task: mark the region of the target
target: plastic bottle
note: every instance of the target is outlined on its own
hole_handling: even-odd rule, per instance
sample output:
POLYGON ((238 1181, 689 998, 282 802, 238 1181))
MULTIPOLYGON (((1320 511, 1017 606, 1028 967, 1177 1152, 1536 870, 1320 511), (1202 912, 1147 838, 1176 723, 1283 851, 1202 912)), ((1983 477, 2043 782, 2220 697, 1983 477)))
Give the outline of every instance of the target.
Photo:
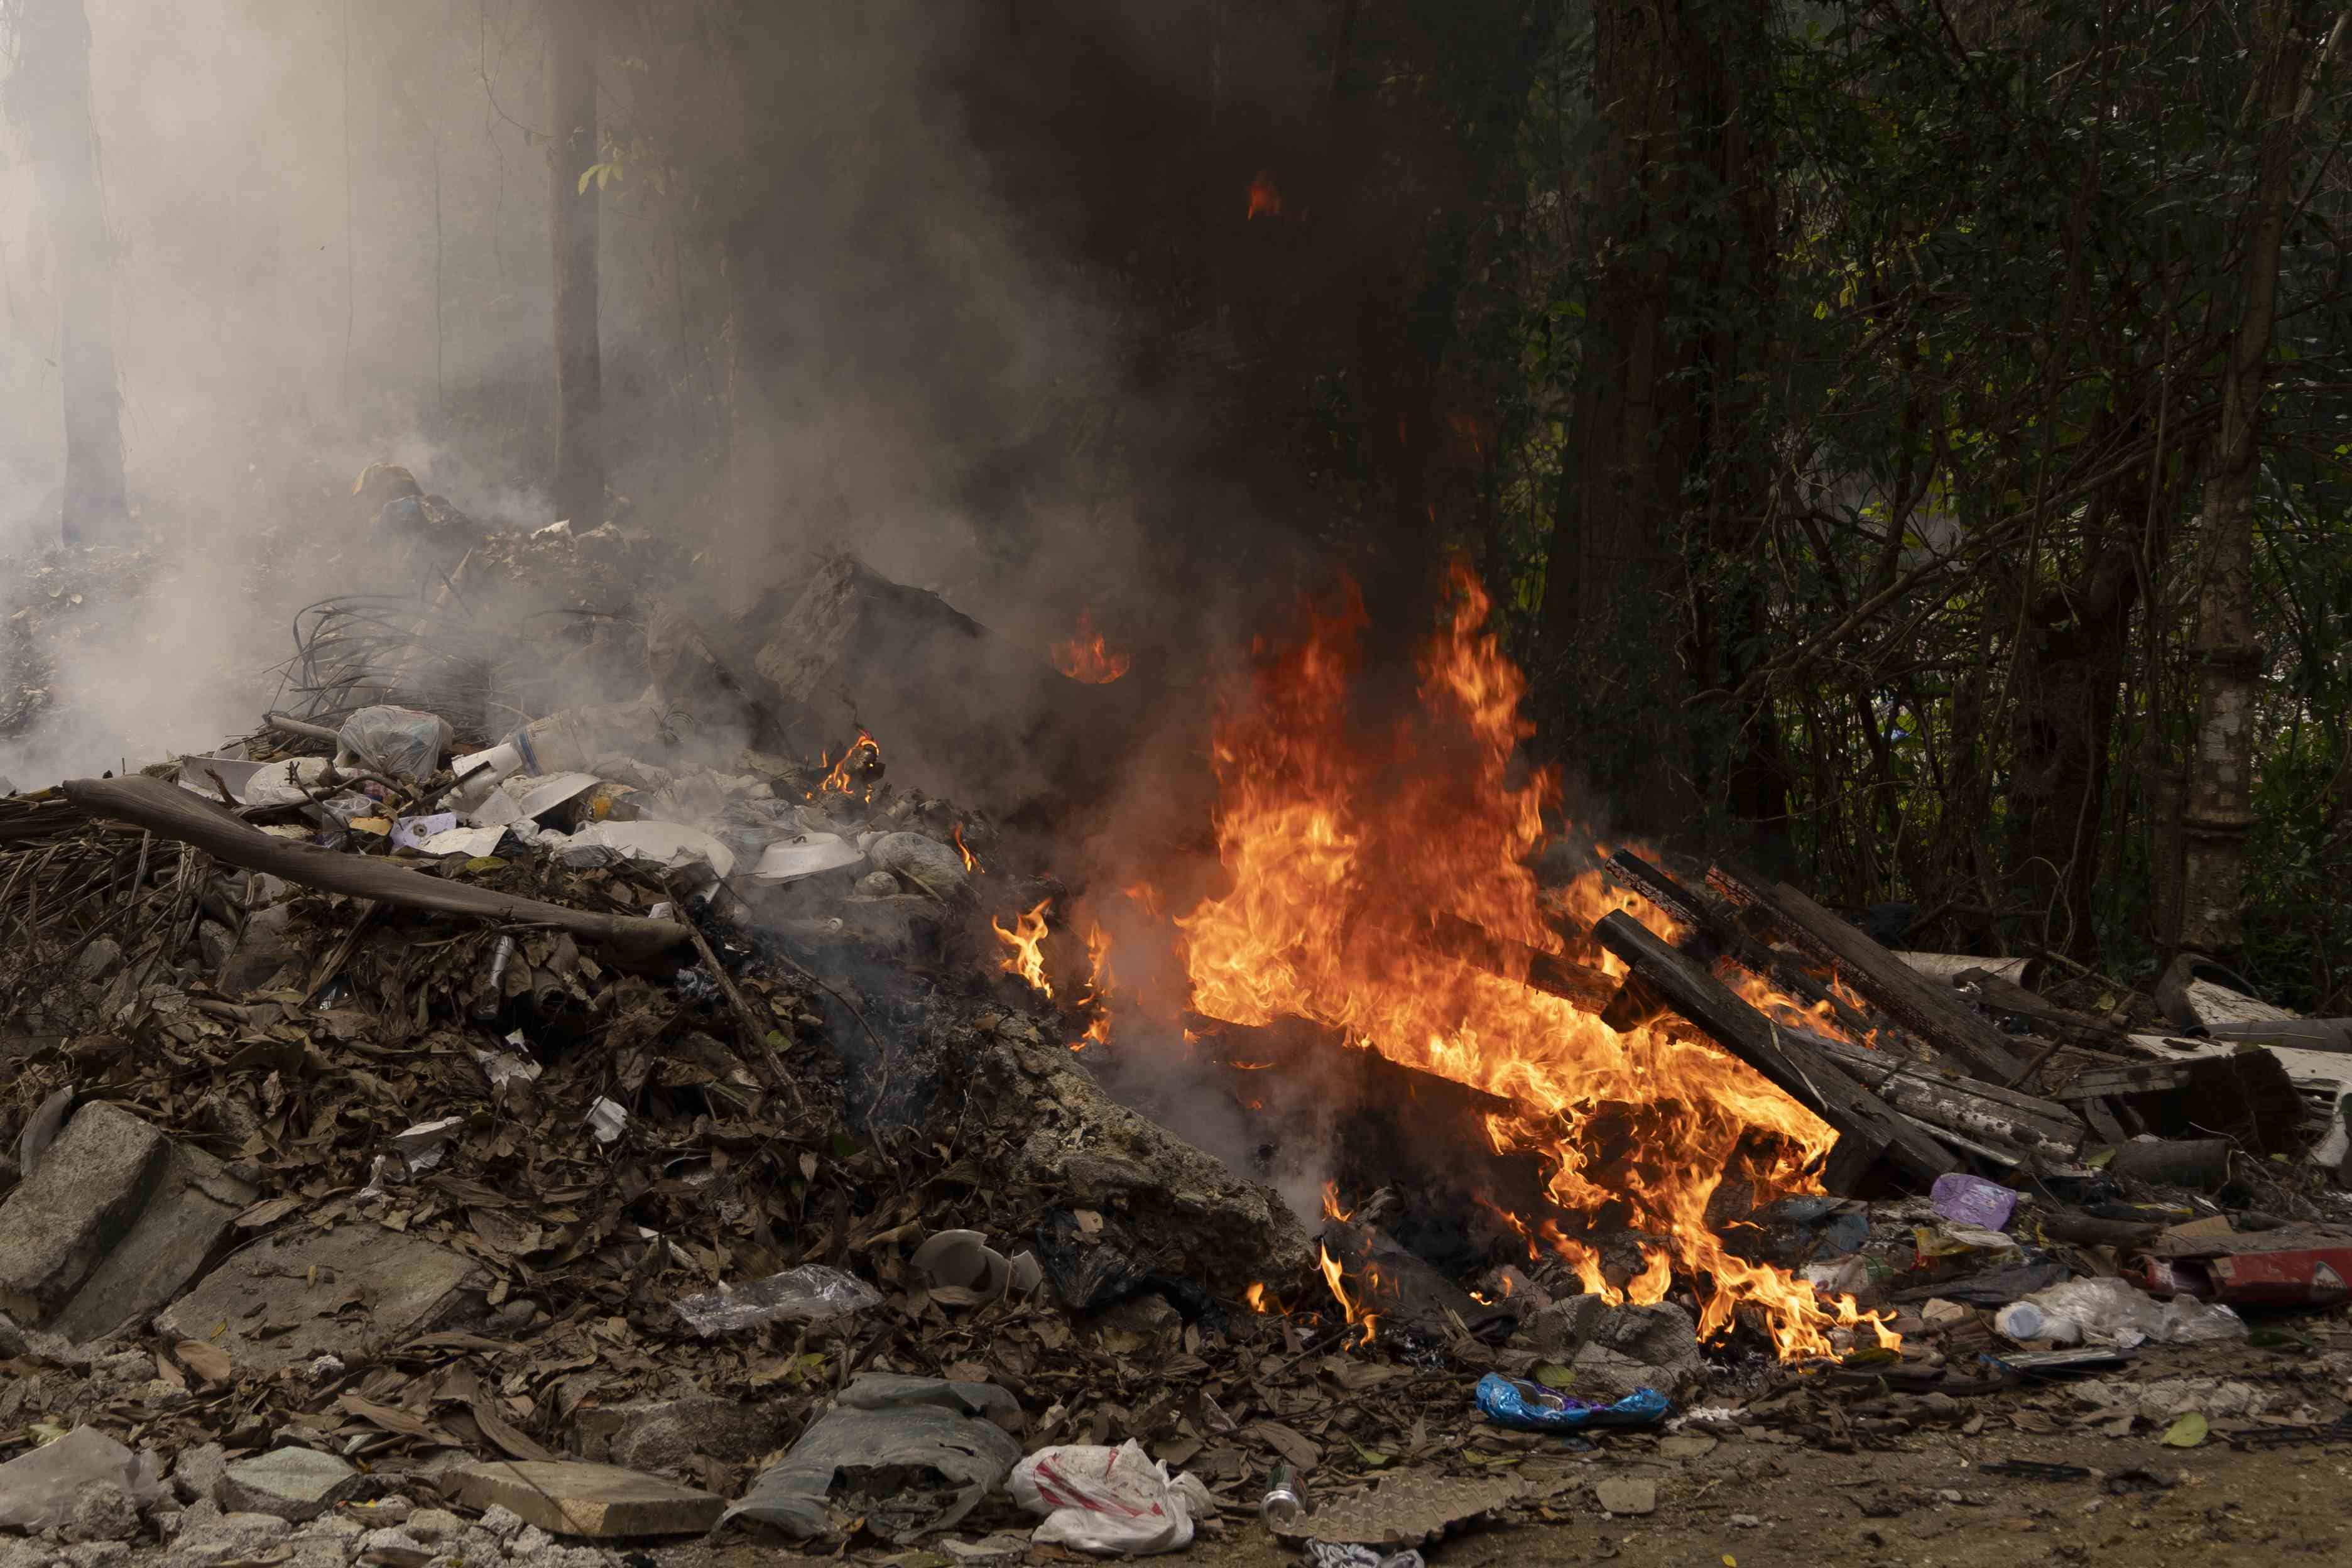
POLYGON ((1995 1318, 1995 1329, 2011 1342, 2046 1341, 2058 1346, 2070 1346, 2081 1343, 2084 1331, 2072 1319, 2051 1312, 2032 1300, 2019 1300, 2002 1308, 1995 1318))
POLYGON ((1277 1462, 1269 1470, 1266 1489, 1261 1500, 1260 1510, 1262 1519, 1270 1525, 1286 1523, 1297 1520, 1305 1511, 1304 1499, 1297 1485, 1292 1469, 1287 1464, 1277 1462))

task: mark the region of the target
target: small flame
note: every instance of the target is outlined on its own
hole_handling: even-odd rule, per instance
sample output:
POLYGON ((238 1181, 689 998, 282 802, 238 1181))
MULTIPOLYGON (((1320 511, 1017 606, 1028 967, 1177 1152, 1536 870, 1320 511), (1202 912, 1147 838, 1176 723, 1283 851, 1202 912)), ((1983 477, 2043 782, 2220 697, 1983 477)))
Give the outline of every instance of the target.
POLYGON ((961 857, 964 866, 968 872, 978 874, 983 869, 974 855, 964 842, 960 823, 954 826, 952 837, 954 846, 961 857))
POLYGON ((1322 1207, 1324 1215, 1328 1218, 1345 1222, 1350 1218, 1352 1211, 1342 1208, 1338 1201, 1336 1184, 1328 1181, 1324 1184, 1322 1194, 1322 1207))
POLYGON ((1287 1310, 1266 1289, 1263 1282, 1253 1282, 1244 1291, 1244 1300, 1253 1311, 1265 1315, 1287 1315, 1287 1310))
POLYGON ((1156 922, 1164 916, 1160 896, 1156 888, 1147 882, 1139 882, 1121 889, 1122 896, 1139 905, 1146 916, 1156 922))
POLYGON ((1282 212, 1282 199, 1270 171, 1262 170, 1253 179, 1248 188, 1246 220, 1254 220, 1262 216, 1279 216, 1282 212))
POLYGON ((1082 610, 1072 639, 1054 645, 1051 651, 1055 667, 1064 676, 1085 684, 1107 684, 1119 679, 1130 668, 1131 656, 1109 649, 1104 635, 1092 625, 1090 614, 1082 610))
POLYGON ((1042 900, 1020 919, 1011 931, 992 918, 992 930, 1013 952, 999 964, 1003 972, 1019 975, 1034 989, 1050 999, 1055 994, 1046 978, 1042 946, 1048 929, 1044 916, 1051 902, 1050 899, 1042 900))
POLYGON ((851 772, 854 766, 861 772, 879 762, 879 745, 868 731, 861 728, 856 739, 846 750, 839 761, 835 763, 816 791, 809 796, 827 792, 854 793, 858 785, 851 772))

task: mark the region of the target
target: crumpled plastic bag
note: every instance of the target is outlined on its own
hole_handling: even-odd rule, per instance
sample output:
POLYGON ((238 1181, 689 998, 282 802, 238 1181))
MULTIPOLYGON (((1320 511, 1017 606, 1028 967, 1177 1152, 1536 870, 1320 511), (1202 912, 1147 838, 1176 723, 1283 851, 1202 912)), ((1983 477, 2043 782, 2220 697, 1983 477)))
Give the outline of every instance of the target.
POLYGON ((1009 1484, 1016 1502, 1045 1517, 1031 1537, 1034 1544, 1056 1544, 1094 1552, 1139 1555, 1181 1550, 1193 1541, 1195 1517, 1214 1514, 1216 1504, 1204 1485, 1188 1472, 1171 1480, 1165 1466, 1149 1458, 1132 1439, 1118 1447, 1075 1445, 1049 1447, 1025 1458, 1013 1470, 1009 1484))
POLYGON ((151 1451, 135 1452, 94 1428, 79 1427, 55 1441, 0 1465, 0 1527, 36 1534, 65 1523, 79 1491, 89 1483, 103 1481, 118 1486, 142 1512, 165 1497, 160 1458, 151 1451))
POLYGON ((828 1500, 845 1470, 898 1472, 887 1518, 867 1514, 866 1528, 898 1545, 956 1525, 1003 1479, 1022 1455, 1020 1446, 997 1421, 1018 1419, 1019 1406, 1010 1393, 995 1385, 865 1372, 840 1394, 835 1408, 814 1423, 779 1462, 759 1476, 720 1522, 747 1517, 805 1540, 835 1529, 828 1500), (905 1471, 936 1471, 942 1482, 937 1486, 906 1484, 905 1471))
POLYGON ((803 1265, 732 1289, 681 1298, 673 1306, 699 1337, 707 1338, 740 1328, 778 1321, 814 1322, 871 1309, 884 1301, 879 1292, 850 1274, 824 1265, 803 1265))
POLYGON ((1642 1387, 1612 1404, 1594 1404, 1571 1397, 1536 1384, 1489 1373, 1481 1379, 1475 1391, 1475 1403, 1481 1413, 1500 1426, 1523 1430, 1570 1432, 1600 1427, 1654 1426, 1665 1417, 1672 1403, 1665 1394, 1653 1388, 1642 1387))
POLYGON ((2077 1279, 2040 1290, 2021 1300, 2034 1303, 2046 1316, 2065 1319, 2080 1328, 2085 1343, 2128 1349, 2148 1340, 2170 1344, 2245 1340, 2249 1330, 2231 1308, 2181 1297, 2161 1303, 2122 1279, 2077 1279))
POLYGON ((450 747, 454 734, 448 723, 436 714, 389 705, 362 708, 350 716, 341 728, 335 762, 338 768, 362 767, 403 782, 420 784, 437 770, 441 755, 450 747))

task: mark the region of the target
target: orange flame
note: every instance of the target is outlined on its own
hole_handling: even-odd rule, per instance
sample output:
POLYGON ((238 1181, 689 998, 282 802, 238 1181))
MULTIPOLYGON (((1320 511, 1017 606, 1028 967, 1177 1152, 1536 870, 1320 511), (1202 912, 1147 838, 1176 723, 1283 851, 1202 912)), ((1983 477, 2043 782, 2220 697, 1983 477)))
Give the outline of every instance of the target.
POLYGON ((982 868, 963 839, 960 822, 955 826, 952 833, 952 841, 961 858, 967 871, 977 874, 982 871, 982 868))
MULTIPOLYGON (((1701 1336, 1721 1336, 1744 1307, 1785 1359, 1830 1352, 1828 1332, 1853 1311, 1822 1304, 1810 1286, 1782 1270, 1732 1258, 1707 1225, 1708 1201, 1727 1175, 1753 1184, 1758 1201, 1818 1187, 1808 1171, 1835 1142, 1828 1126, 1730 1056, 1653 1026, 1618 1034, 1570 1003, 1387 933, 1424 926, 1432 912, 1457 914, 1499 938, 1551 952, 1559 946, 1527 863, 1544 837, 1540 809, 1557 792, 1549 773, 1516 774, 1516 752, 1533 729, 1519 714, 1526 680, 1485 627, 1490 601, 1465 569, 1456 568, 1454 614, 1420 658, 1422 712, 1414 725, 1370 739, 1351 732, 1345 719, 1357 640, 1367 620, 1354 595, 1287 649, 1266 650, 1252 697, 1222 718, 1211 748, 1221 796, 1214 828, 1231 888, 1178 920, 1195 1011, 1249 1026, 1292 1015, 1320 1022, 1396 1059, 1514 1100, 1519 1110, 1489 1130, 1498 1148, 1536 1150, 1545 1161, 1551 1200, 1573 1213, 1618 1205, 1638 1233, 1664 1240, 1626 1291, 1611 1289, 1591 1248, 1552 1231, 1548 1237, 1591 1289, 1616 1300, 1658 1300, 1677 1270, 1693 1279, 1702 1299, 1701 1336), (1580 1128, 1605 1103, 1639 1112, 1643 1138, 1605 1171, 1594 1169, 1580 1128)), ((1592 873, 1554 907, 1585 921, 1630 904, 1654 930, 1673 925, 1643 901, 1606 888, 1592 873)), ((1344 1306, 1350 1304, 1328 1258, 1324 1269, 1344 1306)))
POLYGON ((1279 216, 1282 212, 1282 199, 1270 171, 1261 170, 1248 186, 1246 221, 1264 216, 1279 216))
POLYGON ((1054 994, 1045 973, 1042 944, 1048 931, 1045 913, 1051 902, 1050 899, 1042 900, 1019 919, 1014 928, 1009 930, 992 917, 992 931, 1013 952, 999 964, 1003 972, 1019 975, 1034 989, 1050 999, 1054 994))
POLYGON ((1104 635, 1092 626, 1089 613, 1081 611, 1074 637, 1053 646, 1052 653, 1055 665, 1065 677, 1087 684, 1108 684, 1119 679, 1129 669, 1131 659, 1128 654, 1108 649, 1104 635))
POLYGON ((879 762, 879 745, 867 731, 861 728, 857 737, 845 752, 840 760, 834 763, 816 792, 813 792, 810 796, 827 792, 853 793, 857 786, 850 773, 854 764, 862 770, 870 762, 879 762))

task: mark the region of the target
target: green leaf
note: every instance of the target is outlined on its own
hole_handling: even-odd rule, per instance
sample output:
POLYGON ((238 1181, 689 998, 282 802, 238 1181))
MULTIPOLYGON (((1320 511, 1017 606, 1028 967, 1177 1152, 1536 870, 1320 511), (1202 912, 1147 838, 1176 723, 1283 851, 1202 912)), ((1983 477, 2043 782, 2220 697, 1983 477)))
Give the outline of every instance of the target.
POLYGON ((595 177, 597 166, 592 165, 582 173, 577 183, 576 194, 584 195, 592 179, 595 177))
POLYGON ((1546 1363, 1536 1367, 1533 1373, 1535 1381, 1547 1387, 1560 1390, 1574 1386, 1574 1375, 1571 1369, 1562 1364, 1546 1363))
POLYGON ((1392 1456, 1383 1452, 1369 1448, 1359 1443, 1350 1436, 1348 1440, 1359 1461, 1368 1468, 1376 1469, 1381 1468, 1393 1462, 1392 1456))
POLYGON ((2160 1442, 2167 1446, 2184 1448, 2200 1446, 2207 1437, 2209 1427, 2207 1418, 2201 1413, 2191 1411, 2181 1414, 2169 1425, 2160 1442))

